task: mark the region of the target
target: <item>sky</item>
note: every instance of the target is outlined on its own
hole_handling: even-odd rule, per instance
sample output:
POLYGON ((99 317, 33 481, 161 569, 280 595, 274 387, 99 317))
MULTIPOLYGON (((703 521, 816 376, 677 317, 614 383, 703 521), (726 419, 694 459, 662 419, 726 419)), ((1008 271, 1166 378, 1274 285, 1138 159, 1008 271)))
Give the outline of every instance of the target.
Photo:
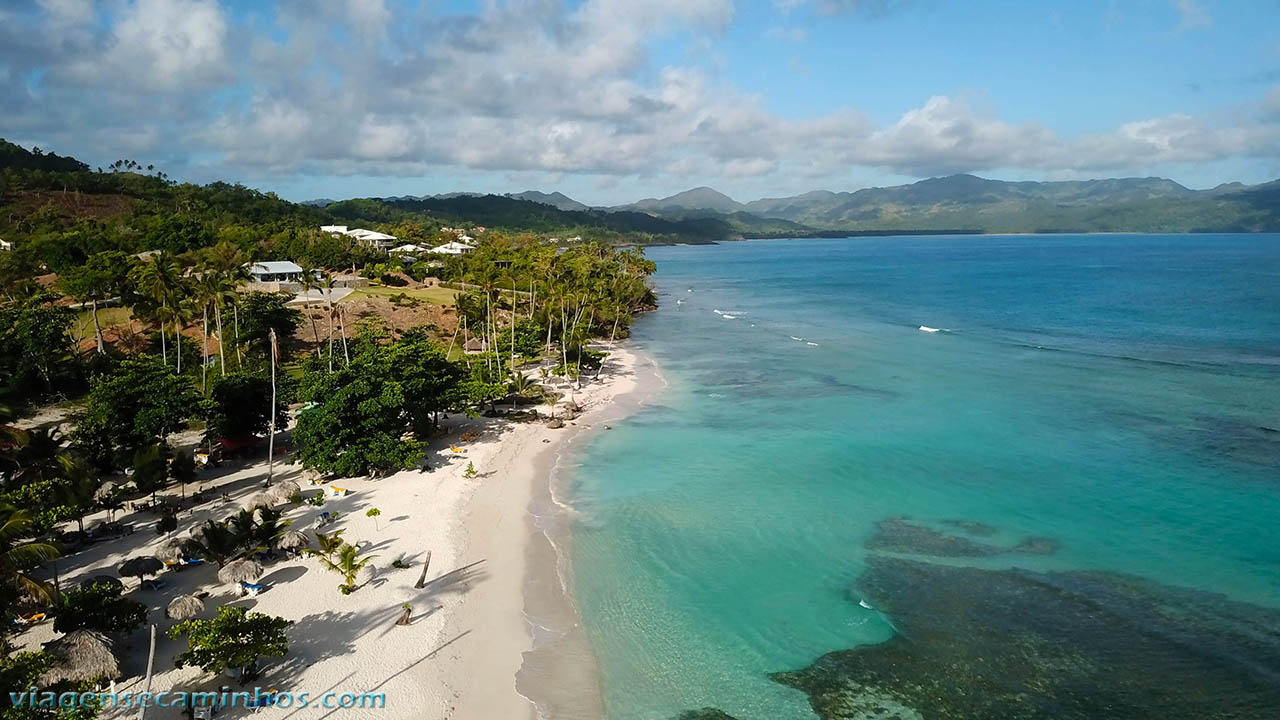
POLYGON ((480 0, 3 0, 0 4, 0 137, 104 166, 120 157, 158 166, 180 181, 237 181, 293 200, 474 192, 559 191, 588 204, 613 205, 708 184, 740 200, 898 184, 962 171, 1012 181, 1158 175, 1197 188, 1280 179, 1280 0, 963 0, 480 0))

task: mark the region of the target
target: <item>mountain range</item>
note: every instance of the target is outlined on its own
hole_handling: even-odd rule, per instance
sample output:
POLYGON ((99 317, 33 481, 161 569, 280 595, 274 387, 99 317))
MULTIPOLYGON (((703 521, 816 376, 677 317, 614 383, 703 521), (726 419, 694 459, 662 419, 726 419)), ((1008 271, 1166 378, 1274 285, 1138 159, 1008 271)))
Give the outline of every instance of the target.
MULTIPOLYGON (((675 220, 715 217, 736 218, 739 226, 751 226, 751 218, 789 221, 818 233, 965 230, 979 232, 1137 232, 1280 231, 1280 180, 1252 186, 1234 182, 1205 190, 1193 190, 1167 179, 1152 177, 1046 182, 1009 182, 960 174, 891 187, 868 188, 852 192, 814 191, 795 196, 757 199, 743 204, 709 187, 699 187, 660 199, 650 198, 607 209, 615 211, 636 211, 675 220)), ((556 192, 556 207, 584 206, 556 192)), ((527 192, 519 196, 539 203, 540 193, 527 192)))

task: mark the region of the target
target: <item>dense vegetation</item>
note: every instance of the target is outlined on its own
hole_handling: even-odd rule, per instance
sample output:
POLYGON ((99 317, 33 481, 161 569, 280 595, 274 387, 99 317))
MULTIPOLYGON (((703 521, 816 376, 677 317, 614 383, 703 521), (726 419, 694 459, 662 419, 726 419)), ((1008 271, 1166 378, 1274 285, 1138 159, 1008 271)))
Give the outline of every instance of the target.
MULTIPOLYGON (((14 246, 0 255, 0 610, 3 623, 38 610, 53 614, 55 631, 127 635, 143 622, 147 610, 110 584, 60 590, 48 581, 53 560, 108 532, 126 500, 157 505, 156 532, 172 531, 178 522, 163 498, 167 487, 184 496, 198 475, 192 455, 178 434, 202 425, 201 446, 249 447, 296 418, 290 459, 324 474, 379 474, 417 465, 444 412, 489 413, 500 400, 542 396, 535 370, 578 378, 598 368, 603 352, 590 343, 625 336, 634 314, 654 304, 647 279, 655 267, 639 252, 589 241, 557 248, 530 234, 483 232, 473 253, 439 259, 392 257, 317 230, 336 215, 234 185, 177 185, 157 171, 123 160, 102 173, 68 158, 0 144, 1 235, 14 246), (394 285, 431 275, 460 290, 443 311, 458 320, 452 333, 424 326, 396 332, 375 322, 346 323, 344 308, 326 298, 319 319, 288 304, 293 294, 249 291, 246 265, 257 259, 289 258, 307 267, 302 285, 331 290, 336 272, 356 270, 394 285), (57 403, 68 429, 19 429, 17 415, 57 403), (86 530, 86 519, 96 513, 107 519, 86 530), (83 343, 72 333, 81 322, 83 343)), ((282 655, 284 620, 222 611, 215 620, 186 622, 173 629, 191 645, 177 660, 215 672, 225 667, 252 669, 257 657, 282 655)), ((277 546, 287 522, 269 507, 207 523, 179 544, 181 552, 220 566, 277 546)), ((408 242, 442 241, 441 219, 422 213, 392 214, 377 226, 408 242)), ((0 669, 1 690, 22 689, 54 661, 46 653, 12 654, 0 669)), ((356 575, 371 558, 336 540, 322 561, 343 577, 342 592, 357 590, 356 575)), ((34 710, 4 717, 55 717, 34 710)))

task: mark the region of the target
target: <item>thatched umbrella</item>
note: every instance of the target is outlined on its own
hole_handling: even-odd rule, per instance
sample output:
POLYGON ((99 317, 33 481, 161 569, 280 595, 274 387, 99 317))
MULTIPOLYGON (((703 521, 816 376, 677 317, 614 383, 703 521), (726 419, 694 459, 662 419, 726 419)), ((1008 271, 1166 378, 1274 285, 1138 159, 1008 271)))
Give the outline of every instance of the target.
POLYGON ((93 496, 94 500, 99 501, 105 500, 111 496, 117 487, 119 485, 114 481, 106 481, 95 491, 93 496))
POLYGON ((180 620, 194 617, 200 614, 204 608, 204 601, 193 595, 181 595, 174 598, 168 605, 166 609, 166 617, 180 620))
POLYGON ((47 685, 63 681, 83 682, 104 679, 115 679, 121 677, 119 662, 113 652, 107 636, 95 631, 81 629, 72 632, 48 644, 45 650, 58 659, 57 663, 40 677, 40 685, 47 685))
POLYGON ((273 500, 275 504, 281 504, 288 503, 295 493, 301 493, 298 484, 291 481, 286 481, 276 485, 267 493, 273 500))
POLYGON ((80 583, 80 587, 86 588, 96 584, 103 584, 112 586, 116 588, 123 589, 123 583, 116 577, 108 575, 99 575, 85 580, 80 583))
POLYGON ((168 563, 175 563, 181 561, 185 555, 185 549, 181 541, 174 539, 169 539, 156 550, 155 556, 163 562, 168 563))
POLYGON ((140 578, 145 575, 152 575, 156 574, 163 569, 164 565, 160 560, 153 556, 140 556, 128 559, 118 567, 118 572, 123 576, 134 576, 140 578))
POLYGON ((242 506, 247 509, 252 509, 264 506, 271 506, 275 504, 275 500, 270 493, 264 492, 258 492, 248 498, 242 506))
POLYGON ((287 550, 298 550, 306 547, 309 543, 309 536, 301 531, 291 530, 283 533, 277 541, 277 547, 287 550))
POLYGON ((218 581, 230 584, 237 584, 241 582, 252 582, 263 575, 263 567, 255 561, 241 559, 227 564, 218 571, 217 575, 218 581))

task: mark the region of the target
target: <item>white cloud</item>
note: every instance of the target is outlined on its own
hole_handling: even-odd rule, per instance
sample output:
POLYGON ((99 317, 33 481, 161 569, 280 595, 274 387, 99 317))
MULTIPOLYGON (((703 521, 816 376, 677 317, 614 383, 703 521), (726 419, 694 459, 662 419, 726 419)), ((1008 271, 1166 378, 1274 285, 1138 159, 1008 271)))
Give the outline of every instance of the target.
MULTIPOLYGON (((103 87, 112 85, 149 90, 176 90, 183 86, 206 85, 231 78, 225 48, 227 24, 220 7, 212 0, 134 0, 116 21, 101 53, 87 54, 66 68, 68 78, 82 85, 103 87)), ((70 14, 66 11, 76 4, 62 0, 54 6, 59 19, 92 22, 92 15, 70 14)))
POLYGON ((1196 0, 1173 0, 1173 4, 1179 15, 1179 24, 1176 31, 1181 32, 1197 29, 1210 28, 1213 24, 1213 20, 1208 10, 1197 4, 1196 0))
POLYGON ((1002 169, 1042 173, 1125 172, 1170 163, 1199 163, 1227 158, 1280 158, 1280 87, 1247 112, 1212 119, 1179 114, 1140 119, 1085 138, 1064 138, 1040 123, 1008 123, 991 112, 977 112, 960 96, 939 94, 903 111, 895 122, 875 124, 853 107, 806 119, 774 113, 764 98, 727 85, 694 60, 656 68, 650 45, 674 34, 694 45, 723 33, 735 16, 731 0, 589 0, 570 9, 557 0, 484 3, 477 14, 444 16, 401 10, 392 19, 383 0, 329 0, 281 4, 270 18, 237 25, 211 0, 135 0, 122 5, 105 29, 74 0, 43 0, 38 26, 24 27, 21 17, 0 24, 0 89, 10 101, 0 108, 0 126, 63 152, 86 152, 181 162, 216 160, 199 172, 233 179, 341 175, 420 177, 427 174, 509 173, 520 178, 583 174, 606 186, 615 178, 737 178, 765 184, 774 180, 824 184, 862 167, 908 177, 1002 169), (19 80, 34 69, 48 76, 37 92, 19 80), (32 41, 56 23, 60 45, 32 41))

